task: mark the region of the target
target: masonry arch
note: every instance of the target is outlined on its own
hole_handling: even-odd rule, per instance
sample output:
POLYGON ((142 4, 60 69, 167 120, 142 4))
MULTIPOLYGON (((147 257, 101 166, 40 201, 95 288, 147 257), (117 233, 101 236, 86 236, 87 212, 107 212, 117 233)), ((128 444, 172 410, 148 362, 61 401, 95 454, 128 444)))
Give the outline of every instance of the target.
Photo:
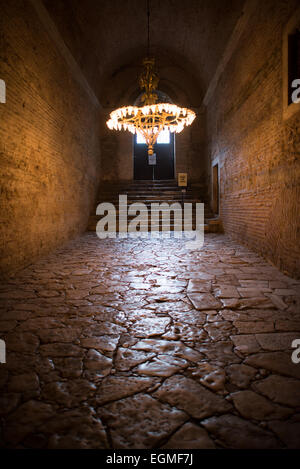
MULTIPOLYGON (((180 134, 176 135, 176 158, 174 157, 174 173, 172 177, 176 177, 177 172, 187 172, 190 180, 198 181, 206 178, 206 171, 205 132, 206 126, 204 109, 200 106, 203 86, 193 67, 186 58, 180 55, 175 50, 163 49, 152 55, 156 58, 156 63, 160 78, 159 85, 159 91, 168 97, 168 100, 180 106, 189 107, 196 112, 197 117, 192 126, 187 128, 180 134)), ((133 146, 132 135, 126 132, 108 131, 105 124, 110 112, 115 108, 137 102, 141 92, 138 85, 138 78, 141 72, 143 56, 141 51, 132 51, 131 57, 137 57, 136 53, 139 52, 138 59, 130 59, 126 53, 122 64, 111 68, 103 88, 103 103, 101 127, 101 155, 102 165, 101 178, 105 180, 131 180, 135 177, 133 153, 133 146)))

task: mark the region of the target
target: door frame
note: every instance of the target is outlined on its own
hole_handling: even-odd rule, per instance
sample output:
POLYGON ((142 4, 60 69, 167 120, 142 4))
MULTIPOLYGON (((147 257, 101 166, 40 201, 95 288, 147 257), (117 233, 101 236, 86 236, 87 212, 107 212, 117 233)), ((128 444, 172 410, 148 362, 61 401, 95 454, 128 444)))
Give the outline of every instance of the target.
MULTIPOLYGON (((176 144, 175 131, 174 133, 170 133, 171 140, 173 141, 172 147, 173 153, 173 178, 169 179, 172 180, 176 179, 177 175, 176 170, 176 144)), ((146 179, 136 179, 135 170, 135 145, 145 145, 146 147, 146 144, 137 144, 136 141, 137 136, 138 135, 134 134, 132 140, 132 151, 133 171, 133 180, 148 180, 146 179)), ((159 181, 161 179, 152 179, 155 181, 159 181)), ((159 145, 163 145, 165 144, 157 144, 159 145)), ((154 147, 154 153, 155 151, 155 145, 154 147)), ((170 145, 171 144, 167 144, 165 145, 170 145)))

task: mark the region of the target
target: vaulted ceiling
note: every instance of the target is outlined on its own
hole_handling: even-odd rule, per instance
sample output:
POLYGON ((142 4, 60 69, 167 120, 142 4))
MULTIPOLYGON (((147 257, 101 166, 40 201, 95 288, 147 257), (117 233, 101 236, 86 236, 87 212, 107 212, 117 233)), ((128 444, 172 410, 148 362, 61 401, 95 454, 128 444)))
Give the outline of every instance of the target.
MULTIPOLYGON (((107 107, 134 99, 139 93, 137 79, 143 58, 147 52, 147 0, 42 0, 63 38, 103 106, 107 107)), ((229 0, 225 2, 218 0, 151 0, 151 21, 150 26, 152 53, 156 59, 161 79, 159 88, 173 98, 185 105, 199 106, 224 50, 231 33, 242 11, 244 0, 229 0)))

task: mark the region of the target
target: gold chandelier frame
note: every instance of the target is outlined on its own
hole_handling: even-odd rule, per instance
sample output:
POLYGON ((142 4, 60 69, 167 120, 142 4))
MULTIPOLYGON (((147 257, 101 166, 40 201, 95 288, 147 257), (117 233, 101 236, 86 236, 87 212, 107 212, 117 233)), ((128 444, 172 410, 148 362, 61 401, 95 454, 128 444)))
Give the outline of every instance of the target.
POLYGON ((139 133, 143 136, 148 146, 148 155, 153 154, 153 147, 161 131, 168 130, 171 132, 179 133, 183 130, 185 126, 191 125, 196 116, 194 112, 186 108, 181 108, 176 105, 168 103, 157 103, 141 107, 133 106, 126 106, 111 112, 110 117, 107 123, 108 128, 112 130, 123 130, 131 132, 133 134, 139 133))

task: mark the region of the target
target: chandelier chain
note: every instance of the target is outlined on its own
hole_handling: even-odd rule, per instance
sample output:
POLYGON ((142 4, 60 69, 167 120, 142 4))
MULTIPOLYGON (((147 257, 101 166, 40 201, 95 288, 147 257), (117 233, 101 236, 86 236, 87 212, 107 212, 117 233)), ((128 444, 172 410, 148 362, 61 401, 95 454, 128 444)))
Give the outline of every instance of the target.
POLYGON ((147 27, 148 31, 147 56, 143 62, 144 70, 140 77, 140 87, 144 92, 141 98, 142 106, 124 106, 115 110, 110 113, 110 118, 107 122, 108 129, 114 130, 123 130, 128 131, 134 134, 138 133, 144 137, 148 147, 148 155, 152 155, 154 151, 154 146, 160 133, 165 130, 172 132, 180 133, 185 127, 191 125, 196 116, 194 111, 186 108, 182 108, 167 102, 158 102, 158 95, 156 91, 159 82, 159 78, 154 66, 156 61, 150 57, 150 0, 147 0, 147 27))
POLYGON ((150 52, 150 0, 147 0, 147 29, 148 33, 147 46, 147 55, 149 58, 150 52))

